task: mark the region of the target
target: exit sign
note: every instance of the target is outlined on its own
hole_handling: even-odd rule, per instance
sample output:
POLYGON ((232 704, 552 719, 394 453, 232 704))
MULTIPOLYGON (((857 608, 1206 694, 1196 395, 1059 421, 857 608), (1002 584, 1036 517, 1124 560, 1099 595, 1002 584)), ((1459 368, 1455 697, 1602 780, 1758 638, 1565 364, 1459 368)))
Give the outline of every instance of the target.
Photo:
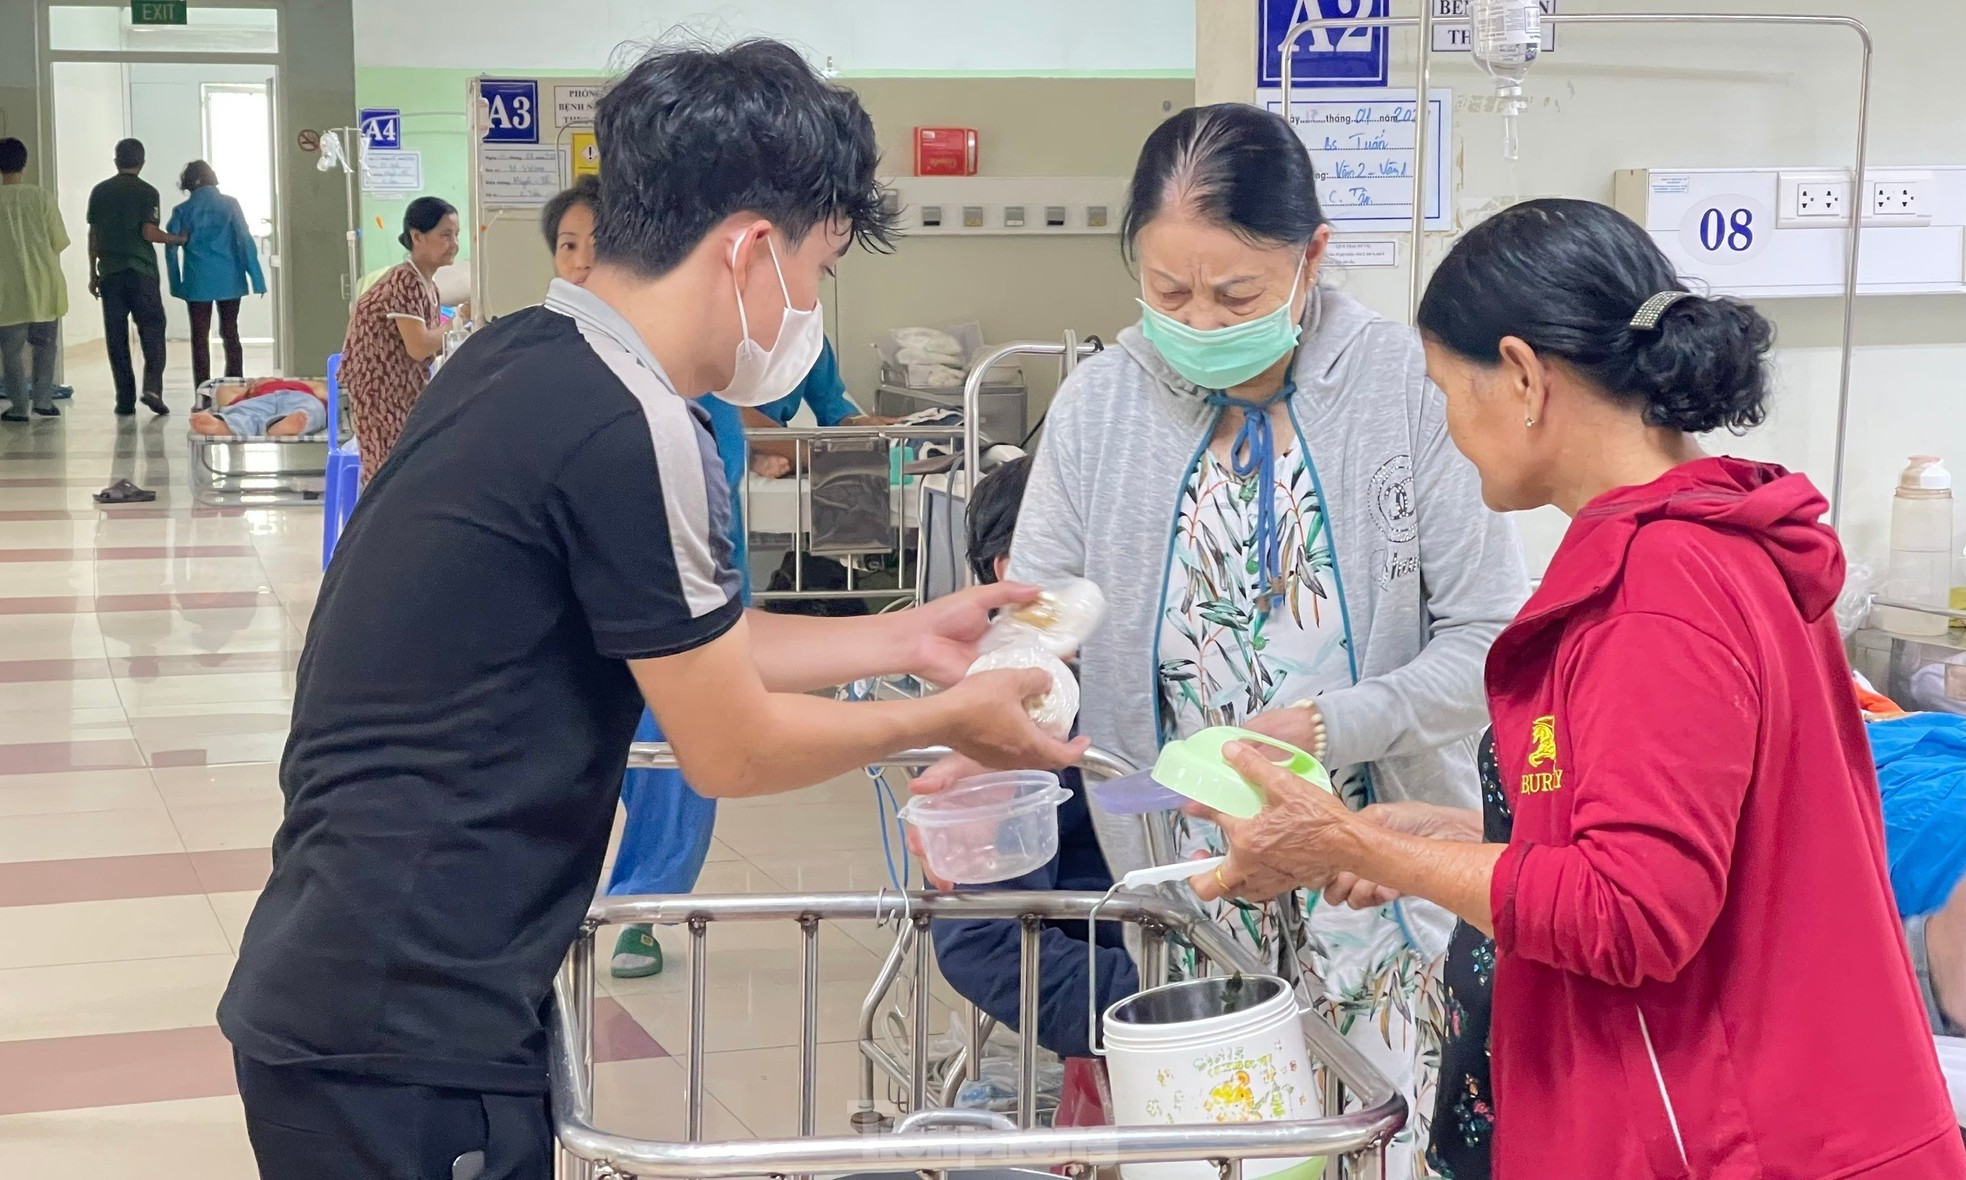
POLYGON ((188 0, 132 0, 132 25, 188 25, 188 0))

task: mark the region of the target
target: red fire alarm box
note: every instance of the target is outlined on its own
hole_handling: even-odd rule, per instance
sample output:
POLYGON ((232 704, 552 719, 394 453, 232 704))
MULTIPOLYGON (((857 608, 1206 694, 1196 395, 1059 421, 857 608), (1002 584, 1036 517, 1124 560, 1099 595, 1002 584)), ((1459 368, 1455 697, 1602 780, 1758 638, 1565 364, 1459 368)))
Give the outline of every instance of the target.
POLYGON ((916 127, 915 132, 915 175, 920 176, 972 176, 978 172, 979 149, 978 134, 975 129, 916 127))

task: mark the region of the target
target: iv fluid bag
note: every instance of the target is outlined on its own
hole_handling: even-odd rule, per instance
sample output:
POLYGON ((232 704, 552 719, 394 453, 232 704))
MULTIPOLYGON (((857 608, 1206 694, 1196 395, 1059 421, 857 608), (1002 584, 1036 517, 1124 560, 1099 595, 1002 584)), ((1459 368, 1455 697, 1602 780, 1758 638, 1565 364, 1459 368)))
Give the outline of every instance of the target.
POLYGON ((1519 88, 1525 76, 1527 67, 1539 54, 1542 37, 1542 13, 1539 0, 1469 0, 1472 56, 1479 67, 1501 85, 1519 88))
POLYGON ((1470 0, 1471 54, 1478 66, 1494 80, 1503 118, 1503 158, 1512 162, 1519 157, 1518 118, 1525 106, 1521 88, 1528 68, 1541 50, 1542 16, 1539 0, 1470 0))

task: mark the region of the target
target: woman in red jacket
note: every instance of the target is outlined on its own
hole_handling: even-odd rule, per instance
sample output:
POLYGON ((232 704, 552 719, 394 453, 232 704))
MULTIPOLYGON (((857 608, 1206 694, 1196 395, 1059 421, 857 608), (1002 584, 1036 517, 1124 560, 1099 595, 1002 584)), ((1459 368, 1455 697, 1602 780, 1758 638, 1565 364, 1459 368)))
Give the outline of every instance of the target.
POLYGON ((1432 899, 1496 938, 1493 1022, 1494 1174, 1502 1179, 1959 1180, 1966 1165, 1890 896, 1875 775, 1831 608, 1843 581, 1843 558, 1815 487, 1778 467, 1704 455, 1695 436, 1762 422, 1773 329, 1747 304, 1690 294, 1646 233, 1607 206, 1549 199, 1516 206, 1466 234, 1435 274, 1418 317, 1453 439, 1477 468, 1491 509, 1561 508, 1572 521, 1538 591, 1492 649, 1486 671, 1498 763, 1514 821, 1507 844, 1457 842, 1382 827, 1243 750, 1238 767, 1267 791, 1270 806, 1252 821, 1223 820, 1232 858, 1197 890, 1263 896, 1303 884, 1379 889, 1432 899))

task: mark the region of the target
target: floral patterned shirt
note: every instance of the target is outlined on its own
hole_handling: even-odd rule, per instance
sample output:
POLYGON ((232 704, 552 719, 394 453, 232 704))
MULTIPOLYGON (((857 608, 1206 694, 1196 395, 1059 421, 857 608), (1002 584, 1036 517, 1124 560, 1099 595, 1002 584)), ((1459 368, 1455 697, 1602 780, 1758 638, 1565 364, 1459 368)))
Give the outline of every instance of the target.
MULTIPOLYGON (((1328 522, 1311 472, 1296 446, 1276 456, 1273 488, 1280 575, 1275 587, 1261 585, 1261 558, 1255 547, 1259 476, 1238 477, 1228 462, 1210 450, 1197 461, 1183 488, 1163 605, 1158 671, 1164 738, 1184 737, 1210 726, 1239 724, 1255 715, 1353 683, 1328 522)), ((1216 905, 1217 920, 1287 979, 1307 977, 1312 1004, 1405 1093, 1413 1115, 1389 1147, 1387 1176, 1405 1180, 1432 1175, 1424 1161, 1443 1024, 1438 965, 1424 960, 1405 937, 1393 906, 1363 912, 1327 905, 1315 894, 1298 893, 1290 906, 1216 905)), ((1224 852, 1220 833, 1211 823, 1176 817, 1177 853, 1183 857, 1224 852)), ((1368 782, 1363 767, 1333 768, 1333 785, 1354 809, 1365 804, 1368 782)), ((1315 1066, 1312 1093, 1322 1094, 1322 1066, 1315 1066)))
MULTIPOLYGON (((1457 924, 1448 950, 1444 973, 1448 1027, 1441 1057, 1441 1081, 1433 1117, 1429 1161, 1439 1175, 1450 1180, 1486 1180, 1491 1175, 1490 1154, 1495 1121, 1490 1072, 1490 1033, 1495 954, 1494 942, 1465 922, 1457 924)), ((1486 843, 1508 844, 1512 831, 1512 812, 1497 769, 1492 730, 1481 739, 1479 762, 1486 843)))

